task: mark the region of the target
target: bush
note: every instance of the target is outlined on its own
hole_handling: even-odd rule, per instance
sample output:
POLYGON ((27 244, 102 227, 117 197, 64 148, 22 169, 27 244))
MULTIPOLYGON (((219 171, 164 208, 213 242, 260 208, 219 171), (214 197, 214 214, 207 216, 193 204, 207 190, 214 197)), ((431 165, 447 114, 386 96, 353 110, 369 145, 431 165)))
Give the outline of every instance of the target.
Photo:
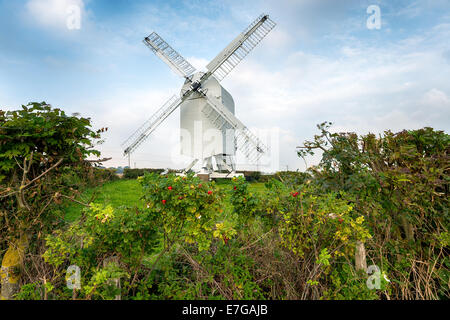
POLYGON ((136 179, 141 176, 144 176, 145 173, 157 173, 159 174, 165 171, 165 169, 139 169, 125 168, 123 174, 123 178, 128 179, 136 179))
POLYGON ((240 224, 246 224, 250 218, 254 216, 258 209, 259 198, 248 190, 248 184, 244 178, 240 177, 233 177, 232 180, 232 187, 230 192, 231 194, 230 200, 233 207, 235 213, 239 220, 240 224))
POLYGON ((106 182, 115 181, 120 179, 118 175, 117 174, 115 169, 97 168, 93 167, 92 177, 90 181, 89 181, 91 186, 102 184, 106 182))
POLYGON ((360 136, 354 133, 329 133, 330 123, 324 123, 318 126, 322 133, 312 141, 307 141, 299 151, 300 156, 311 154, 317 149, 323 150, 323 155, 320 164, 310 170, 314 182, 324 192, 345 190, 351 197, 351 203, 355 211, 363 215, 374 238, 366 243, 370 258, 382 269, 389 271, 391 277, 402 280, 391 283, 392 291, 383 293, 397 299, 435 299, 449 297, 448 283, 449 273, 448 259, 449 253, 449 242, 441 239, 447 239, 450 217, 448 213, 449 201, 449 191, 448 158, 450 136, 442 131, 436 131, 430 128, 393 133, 388 131, 378 137, 372 134, 360 136))
MULTIPOLYGON (((43 256, 56 272, 52 281, 53 289, 51 299, 67 299, 68 292, 65 287, 64 269, 74 264, 82 269, 82 289, 78 294, 81 299, 112 299, 120 293, 130 298, 149 297, 151 287, 159 285, 154 283, 157 264, 166 254, 185 246, 189 251, 199 253, 208 250, 213 242, 226 243, 235 233, 232 225, 224 219, 220 205, 223 196, 213 183, 205 183, 193 176, 179 177, 171 174, 167 176, 151 173, 139 178, 147 205, 144 210, 122 207, 114 209, 109 206, 91 204, 79 221, 71 225, 65 230, 58 230, 46 238, 47 249, 43 256), (123 282, 121 292, 111 284, 115 278, 121 278, 123 282), (114 258, 115 262, 111 264, 104 264, 109 258, 114 258)), ((23 288, 22 292, 29 292, 23 288)))
POLYGON ((4 112, 0 109, 0 249, 8 248, 3 257, 0 276, 3 280, 1 298, 10 299, 17 289, 15 284, 23 276, 23 272, 17 273, 13 270, 23 270, 25 259, 38 247, 44 235, 63 223, 60 207, 63 199, 72 199, 78 194, 80 179, 75 173, 82 171, 88 166, 85 159, 91 155, 101 155, 95 148, 101 133, 108 129, 103 128, 95 132, 91 130, 90 119, 66 115, 64 111, 43 103, 31 103, 18 110, 4 112))
POLYGON ((43 256, 46 262, 53 266, 56 271, 52 284, 55 288, 52 293, 52 299, 67 299, 67 291, 64 271, 70 265, 77 265, 81 268, 82 290, 78 293, 80 299, 113 299, 118 293, 126 294, 133 289, 136 283, 136 277, 143 271, 139 269, 146 254, 150 254, 155 250, 158 239, 156 217, 151 211, 141 212, 134 208, 123 208, 114 209, 109 206, 104 207, 100 205, 92 204, 90 209, 86 210, 82 219, 78 222, 73 224, 66 230, 55 231, 53 235, 47 236, 46 241, 47 249, 43 256), (112 283, 111 279, 122 278, 123 284, 121 293, 112 283))
POLYGON ((282 182, 287 185, 292 187, 301 185, 305 183, 307 181, 311 179, 311 175, 310 174, 306 172, 290 171, 280 171, 275 174, 274 177, 282 182))
POLYGON ((274 177, 274 175, 262 174, 261 172, 257 171, 237 171, 237 173, 243 173, 246 181, 249 182, 266 182, 274 177))

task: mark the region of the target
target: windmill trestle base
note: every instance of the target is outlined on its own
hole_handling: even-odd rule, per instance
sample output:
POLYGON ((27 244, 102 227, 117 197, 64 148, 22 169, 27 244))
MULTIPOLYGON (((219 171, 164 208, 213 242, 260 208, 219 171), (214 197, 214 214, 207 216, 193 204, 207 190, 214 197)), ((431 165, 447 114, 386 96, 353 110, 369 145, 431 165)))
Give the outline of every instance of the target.
MULTIPOLYGON (((213 179, 231 179, 234 177, 244 177, 244 173, 235 173, 237 172, 225 173, 215 172, 209 173, 199 172, 194 175, 205 181, 210 181, 213 179)), ((186 176, 186 174, 184 173, 176 173, 177 176, 186 176)))

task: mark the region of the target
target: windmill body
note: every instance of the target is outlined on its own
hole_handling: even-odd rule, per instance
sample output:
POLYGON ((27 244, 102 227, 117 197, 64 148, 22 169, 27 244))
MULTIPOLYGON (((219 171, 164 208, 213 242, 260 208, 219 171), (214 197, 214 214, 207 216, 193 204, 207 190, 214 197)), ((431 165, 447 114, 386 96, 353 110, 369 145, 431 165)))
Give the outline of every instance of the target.
POLYGON ((227 177, 235 172, 234 158, 236 150, 240 150, 250 162, 256 162, 264 154, 268 152, 268 148, 235 116, 235 103, 230 93, 221 86, 220 81, 229 74, 262 39, 274 28, 275 24, 268 16, 263 14, 252 23, 206 66, 207 72, 196 72, 195 68, 157 34, 154 32, 144 39, 144 43, 175 72, 185 79, 179 97, 174 95, 122 144, 124 148, 124 155, 129 155, 139 147, 168 116, 180 107, 181 153, 195 160, 187 169, 192 167, 196 161, 202 160, 204 171, 211 173, 215 170, 219 172, 228 171, 227 177))
MULTIPOLYGON (((201 93, 194 93, 181 104, 180 109, 180 126, 182 133, 180 138, 181 154, 196 159, 203 159, 204 165, 207 170, 211 170, 214 162, 217 165, 219 172, 227 169, 222 165, 223 161, 234 170, 235 165, 233 160, 236 152, 235 131, 231 126, 223 126, 220 130, 215 124, 205 111, 208 105, 207 99, 201 93)), ((235 106, 234 101, 230 93, 222 87, 214 77, 210 77, 201 85, 217 103, 222 104, 234 115, 235 113, 235 106)), ((187 92, 192 84, 187 79, 181 91, 181 96, 187 92)), ((205 73, 200 72, 193 75, 192 81, 198 81, 205 73)))

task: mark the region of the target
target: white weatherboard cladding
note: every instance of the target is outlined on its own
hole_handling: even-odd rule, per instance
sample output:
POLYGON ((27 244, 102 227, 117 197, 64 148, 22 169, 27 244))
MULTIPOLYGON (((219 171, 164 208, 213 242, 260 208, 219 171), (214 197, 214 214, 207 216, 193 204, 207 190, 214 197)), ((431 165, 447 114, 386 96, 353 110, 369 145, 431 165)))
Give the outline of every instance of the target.
MULTIPOLYGON (((225 130, 225 126, 223 132, 219 131, 209 118, 202 111, 207 102, 200 94, 194 93, 188 100, 184 101, 180 107, 180 121, 181 135, 180 140, 181 148, 180 152, 183 155, 198 159, 204 159, 218 154, 235 155, 235 151, 234 130, 230 129, 225 130)), ((234 114, 235 110, 234 102, 232 97, 219 83, 214 77, 211 77, 201 85, 203 89, 207 89, 209 94, 223 104, 228 110, 234 114)), ((181 91, 181 95, 189 88, 190 83, 185 83, 181 91)), ((193 76, 193 81, 201 77, 202 73, 198 73, 193 76)))

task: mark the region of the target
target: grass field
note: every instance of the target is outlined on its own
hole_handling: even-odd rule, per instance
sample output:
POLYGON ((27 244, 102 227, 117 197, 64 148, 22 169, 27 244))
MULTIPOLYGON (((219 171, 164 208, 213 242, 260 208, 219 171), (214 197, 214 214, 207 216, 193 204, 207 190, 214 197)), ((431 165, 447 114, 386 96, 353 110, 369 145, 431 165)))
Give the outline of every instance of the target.
MULTIPOLYGON (((122 179, 115 181, 106 183, 101 186, 87 189, 78 200, 82 202, 86 203, 93 199, 92 202, 108 205, 109 204, 115 208, 123 205, 128 206, 144 207, 144 203, 140 199, 142 195, 141 186, 137 180, 128 180, 122 179)), ((81 214, 84 207, 82 205, 72 202, 67 205, 65 219, 67 222, 71 222, 77 219, 81 214)), ((250 191, 257 193, 262 192, 265 188, 264 183, 250 183, 250 191)), ((220 188, 225 190, 230 189, 231 181, 224 180, 217 183, 220 188)), ((225 210, 232 208, 227 206, 225 210)), ((228 204, 229 200, 224 202, 228 204)))
MULTIPOLYGON (((106 183, 101 186, 87 189, 81 196, 79 200, 86 203, 93 199, 92 202, 103 204, 109 204, 115 208, 123 205, 130 206, 143 206, 143 202, 139 199, 142 195, 141 188, 137 180, 126 180, 124 179, 106 183)), ((65 220, 69 222, 76 220, 82 212, 83 206, 76 203, 71 203, 66 210, 65 220)))

